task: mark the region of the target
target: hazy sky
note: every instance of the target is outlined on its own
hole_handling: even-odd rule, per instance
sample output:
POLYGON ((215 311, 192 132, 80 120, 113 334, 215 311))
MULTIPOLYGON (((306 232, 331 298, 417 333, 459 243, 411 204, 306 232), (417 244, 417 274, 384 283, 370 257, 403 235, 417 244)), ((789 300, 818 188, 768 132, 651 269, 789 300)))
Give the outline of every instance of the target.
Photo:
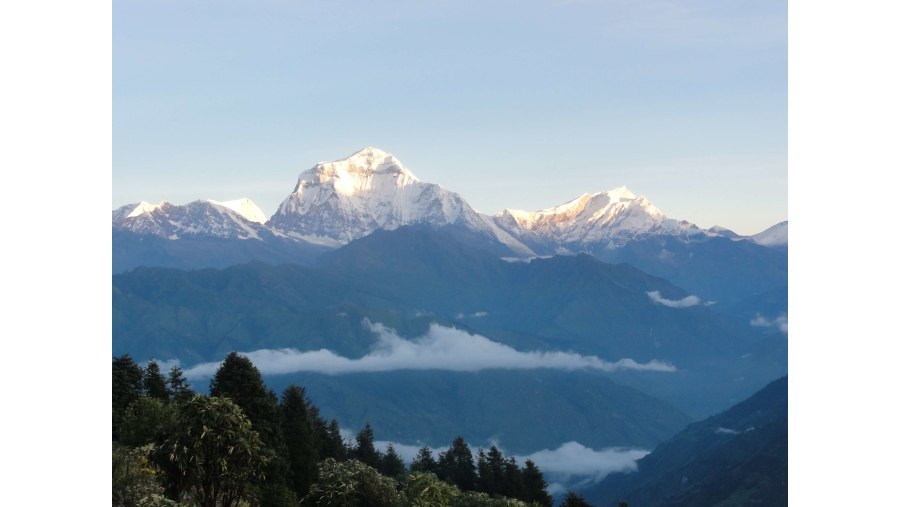
POLYGON ((248 196, 270 215, 293 188, 299 173, 320 161, 339 159, 371 144, 392 153, 420 178, 460 193, 477 210, 492 214, 506 207, 531 210, 554 206, 580 195, 626 185, 635 193, 646 196, 670 217, 689 220, 701 226, 723 225, 749 235, 787 218, 787 6, 785 1, 657 1, 653 0, 489 1, 174 1, 154 0, 113 3, 113 207, 140 201, 184 203, 201 197, 225 200, 248 196))

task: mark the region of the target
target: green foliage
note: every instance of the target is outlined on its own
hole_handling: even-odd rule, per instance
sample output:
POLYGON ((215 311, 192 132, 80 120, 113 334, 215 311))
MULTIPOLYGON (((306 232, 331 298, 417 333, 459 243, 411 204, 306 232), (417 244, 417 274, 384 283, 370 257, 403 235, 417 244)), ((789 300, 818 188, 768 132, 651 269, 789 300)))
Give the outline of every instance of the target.
POLYGON ((148 458, 148 454, 152 451, 153 445, 136 448, 131 448, 113 442, 112 453, 112 503, 114 507, 151 507, 176 505, 163 497, 163 487, 160 481, 160 474, 148 458))
POLYGON ((434 459, 433 454, 430 448, 426 446, 422 446, 414 458, 410 465, 410 472, 415 472, 436 473, 438 467, 437 463, 434 459))
POLYGON ((259 436, 238 406, 228 398, 195 396, 181 411, 179 431, 167 442, 171 460, 176 464, 184 480, 185 488, 193 503, 203 507, 231 507, 246 498, 247 486, 252 480, 263 478, 263 468, 272 458, 272 453, 266 449, 259 436))
POLYGON ((433 473, 412 472, 408 475, 403 484, 406 497, 406 507, 443 507, 451 505, 454 499, 460 496, 460 491, 454 486, 439 480, 437 476, 433 473))
POLYGON ((477 489, 490 495, 501 494, 505 467, 505 460, 502 454, 496 446, 492 446, 486 455, 483 450, 479 450, 477 469, 478 473, 477 489))
POLYGON ((457 436, 452 443, 448 450, 440 454, 438 461, 438 477, 457 486, 464 491, 469 491, 475 488, 477 476, 475 465, 470 448, 461 436, 457 436))
POLYGON ((465 492, 455 499, 451 505, 453 507, 528 507, 527 504, 519 500, 496 496, 492 497, 482 492, 465 492))
POLYGON ((119 440, 122 444, 132 446, 141 446, 153 443, 160 443, 173 434, 178 424, 178 417, 176 409, 171 405, 159 399, 146 396, 141 396, 127 407, 121 423, 119 440))
POLYGON ((119 429, 127 407, 141 396, 142 390, 143 371, 140 367, 128 354, 113 359, 112 366, 112 428, 114 441, 118 439, 119 429))
POLYGON ((159 365, 151 359, 144 370, 143 381, 143 389, 147 396, 165 401, 169 400, 169 393, 167 388, 165 379, 160 372, 159 365))
POLYGON ((267 484, 259 483, 255 485, 260 488, 267 488, 277 484, 289 482, 288 452, 285 446, 282 430, 281 417, 275 393, 266 386, 260 372, 247 357, 232 352, 226 358, 216 372, 210 383, 210 395, 218 397, 227 397, 240 407, 243 413, 252 424, 253 429, 258 433, 264 445, 274 453, 274 458, 270 460, 265 470, 267 484))
POLYGON ((282 399, 280 407, 282 415, 282 428, 287 454, 287 459, 290 466, 290 478, 293 488, 300 497, 305 495, 316 478, 316 465, 319 460, 320 436, 315 425, 321 422, 313 412, 311 403, 307 399, 303 389, 293 384, 282 393, 282 399))
POLYGON ((181 368, 177 366, 172 366, 166 381, 170 398, 178 403, 183 403, 188 401, 195 395, 194 391, 190 389, 181 368))
POLYGON ((577 494, 569 490, 564 498, 564 500, 560 507, 593 507, 592 505, 586 502, 584 498, 577 494))
POLYGON ((359 432, 356 437, 356 446, 353 453, 353 458, 365 464, 374 468, 378 468, 380 464, 381 458, 380 453, 374 448, 374 432, 370 424, 366 423, 364 429, 359 432))
POLYGON ((259 371, 247 357, 232 352, 226 358, 213 377, 210 384, 210 395, 214 397, 227 397, 237 404, 266 444, 273 449, 279 449, 282 444, 276 395, 265 384, 259 371))
POLYGON ((386 452, 380 461, 379 471, 386 476, 396 478, 406 473, 405 464, 397 453, 393 445, 394 444, 388 444, 386 452))
POLYGON ((547 485, 542 473, 532 460, 529 459, 525 461, 525 466, 522 471, 522 475, 524 484, 524 495, 522 498, 524 501, 546 507, 552 507, 553 503, 552 497, 547 493, 547 485))
POLYGON ((501 494, 507 497, 521 499, 525 497, 525 485, 522 471, 518 466, 514 457, 510 457, 505 461, 503 469, 503 477, 501 485, 501 494))
POLYGON ((342 463, 330 458, 320 463, 318 473, 319 481, 311 487, 309 494, 301 500, 302 505, 311 505, 325 507, 396 507, 404 504, 404 495, 397 490, 397 483, 393 479, 382 476, 373 468, 357 460, 349 460, 342 463))
MULTIPOLYGON (((323 433, 320 429, 321 441, 320 456, 326 458, 330 457, 339 460, 344 460, 347 456, 347 448, 340 433, 340 428, 336 419, 332 419, 330 423, 323 433)), ((315 410, 318 414, 318 409, 315 410)))

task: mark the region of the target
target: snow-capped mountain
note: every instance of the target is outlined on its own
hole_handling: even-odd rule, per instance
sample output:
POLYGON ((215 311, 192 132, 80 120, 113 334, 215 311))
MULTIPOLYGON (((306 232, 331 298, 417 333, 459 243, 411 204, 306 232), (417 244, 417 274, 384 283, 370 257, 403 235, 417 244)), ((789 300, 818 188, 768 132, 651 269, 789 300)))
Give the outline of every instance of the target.
POLYGON ((421 181, 392 154, 370 147, 335 162, 322 162, 301 173, 294 188, 269 220, 248 198, 231 201, 199 200, 184 205, 136 203, 112 211, 114 269, 125 270, 140 266, 162 266, 184 268, 221 267, 254 260, 270 263, 313 263, 322 254, 379 230, 392 231, 406 225, 425 225, 441 229, 470 244, 500 257, 518 259, 558 254, 589 253, 608 263, 627 263, 650 274, 667 279, 709 300, 728 301, 786 285, 787 261, 782 248, 771 247, 787 244, 787 223, 747 238, 720 227, 704 230, 691 223, 668 218, 646 198, 632 193, 624 187, 582 196, 558 206, 537 211, 506 210, 492 217, 477 212, 459 195, 436 184, 421 181))
POLYGON ((704 235, 709 234, 692 223, 670 219, 644 197, 637 197, 623 186, 609 191, 583 195, 562 205, 533 212, 507 209, 494 216, 495 224, 527 245, 542 251, 553 251, 578 250, 583 246, 601 244, 609 248, 619 247, 636 238, 651 235, 684 236, 704 235))
POLYGON ((788 245, 788 221, 783 221, 757 234, 750 236, 750 239, 758 244, 771 247, 784 246, 788 245))
POLYGON ((210 200, 197 200, 184 205, 176 205, 166 202, 151 204, 144 202, 123 206, 112 212, 113 230, 124 230, 143 235, 151 235, 171 240, 175 240, 185 237, 206 237, 236 239, 250 239, 261 240, 260 233, 264 230, 265 214, 251 201, 245 198, 231 201, 221 202, 210 200))
POLYGON ((720 226, 716 225, 709 228, 708 231, 717 235, 728 238, 734 240, 746 239, 746 238, 727 228, 720 226))
POLYGON ((342 160, 320 163, 301 174, 293 191, 282 203, 269 221, 268 226, 291 236, 329 240, 341 245, 365 236, 379 229, 392 230, 401 226, 424 223, 434 226, 454 225, 486 235, 506 245, 516 253, 529 256, 532 252, 506 233, 494 226, 492 219, 475 211, 462 197, 435 184, 422 182, 393 155, 373 147, 368 147, 342 160))

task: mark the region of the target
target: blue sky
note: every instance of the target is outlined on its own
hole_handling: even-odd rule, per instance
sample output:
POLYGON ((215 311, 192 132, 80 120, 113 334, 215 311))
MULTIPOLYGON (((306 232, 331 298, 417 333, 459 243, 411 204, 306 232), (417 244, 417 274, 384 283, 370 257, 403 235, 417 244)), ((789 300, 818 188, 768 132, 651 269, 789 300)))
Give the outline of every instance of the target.
POLYGON ((300 172, 319 161, 339 159, 369 144, 393 153, 420 178, 460 193, 478 210, 492 214, 504 208, 537 209, 556 205, 582 194, 627 185, 634 193, 646 196, 669 216, 705 226, 725 225, 741 233, 754 233, 787 218, 787 4, 782 1, 393 1, 209 1, 187 2, 152 0, 113 4, 113 207, 142 200, 181 203, 200 198, 227 199, 250 197, 269 215, 292 189, 300 172))

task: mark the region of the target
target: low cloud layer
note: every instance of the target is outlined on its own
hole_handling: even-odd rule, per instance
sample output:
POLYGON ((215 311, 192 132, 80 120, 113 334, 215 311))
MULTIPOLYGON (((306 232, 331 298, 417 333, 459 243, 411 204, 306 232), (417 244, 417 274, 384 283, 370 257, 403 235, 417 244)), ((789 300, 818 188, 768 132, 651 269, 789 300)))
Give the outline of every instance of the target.
MULTIPOLYGON (((525 460, 529 459, 535 462, 548 482, 548 491, 552 494, 563 492, 574 487, 583 487, 601 481, 611 473, 627 473, 637 471, 637 460, 650 453, 646 449, 610 448, 595 450, 574 441, 570 441, 555 449, 543 449, 527 455, 515 455, 516 460, 520 466, 524 466, 525 460)), ((397 453, 408 467, 417 454, 422 445, 411 445, 385 441, 375 441, 375 447, 384 453, 389 443, 393 445, 397 453)), ((431 448, 433 457, 436 461, 440 453, 447 450, 447 446, 436 448, 431 448)), ((355 434, 349 431, 343 435, 345 439, 354 442, 355 434)), ((478 446, 472 446, 473 458, 477 458, 478 446)), ((498 443, 494 443, 504 455, 509 456, 498 443)))
MULTIPOLYGON (((631 370, 670 372, 677 371, 673 365, 655 360, 642 364, 628 358, 612 362, 593 356, 586 356, 569 352, 520 351, 477 334, 472 334, 450 327, 432 324, 426 334, 414 340, 407 340, 382 324, 364 322, 378 337, 370 352, 361 358, 353 359, 340 356, 328 350, 304 351, 293 349, 265 349, 244 353, 263 374, 283 374, 303 371, 331 374, 404 370, 436 370, 472 372, 487 369, 533 369, 544 368, 569 370, 584 369, 595 369, 604 371, 631 370)), ((212 376, 219 367, 219 361, 197 365, 186 370, 184 375, 189 378, 203 378, 212 376)))
POLYGON ((558 485, 567 488, 576 485, 585 485, 601 481, 609 474, 619 472, 630 472, 637 471, 637 460, 647 455, 649 451, 641 449, 613 448, 597 450, 586 447, 578 442, 570 441, 553 450, 541 450, 525 456, 517 456, 517 461, 523 464, 525 459, 530 459, 535 462, 544 474, 549 483, 558 485))
POLYGON ((675 308, 683 308, 695 306, 701 303, 701 299, 694 295, 690 295, 678 300, 673 300, 662 297, 659 291, 650 291, 646 293, 654 303, 661 304, 668 307, 675 308))
POLYGON ((788 334, 788 319, 786 314, 781 314, 776 318, 771 320, 758 314, 751 320, 750 325, 758 327, 777 327, 777 329, 786 335, 788 334))
POLYGON ((458 313, 456 316, 457 319, 460 320, 467 318, 480 318, 485 317, 489 314, 485 311, 480 311, 467 315, 463 313, 458 313))

